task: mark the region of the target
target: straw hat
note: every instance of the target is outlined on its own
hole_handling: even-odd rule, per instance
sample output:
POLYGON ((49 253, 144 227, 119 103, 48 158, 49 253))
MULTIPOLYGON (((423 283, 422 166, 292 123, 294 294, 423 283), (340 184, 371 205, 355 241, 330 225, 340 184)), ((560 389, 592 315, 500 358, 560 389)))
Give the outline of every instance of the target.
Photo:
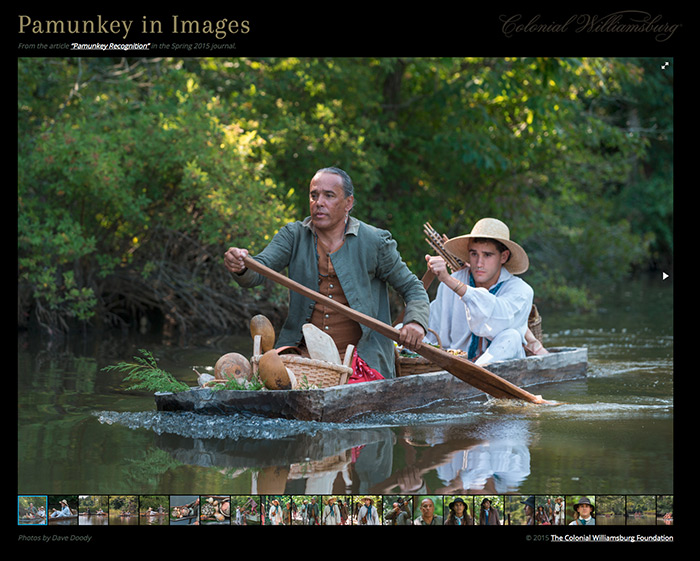
POLYGON ((445 249, 452 253, 463 261, 468 262, 470 239, 477 238, 495 239, 505 245, 510 251, 510 257, 504 266, 511 274, 521 274, 528 270, 529 264, 528 256, 522 247, 516 243, 510 240, 509 228, 502 221, 492 218, 483 218, 475 224, 470 234, 456 237, 449 240, 444 244, 445 249))

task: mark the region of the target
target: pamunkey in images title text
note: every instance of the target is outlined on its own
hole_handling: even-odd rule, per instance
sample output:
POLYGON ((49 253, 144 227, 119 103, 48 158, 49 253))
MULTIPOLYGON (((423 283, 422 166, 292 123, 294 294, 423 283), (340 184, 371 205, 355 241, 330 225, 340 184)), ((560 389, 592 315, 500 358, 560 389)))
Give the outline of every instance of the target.
POLYGON ((139 20, 130 20, 110 19, 97 15, 91 18, 70 20, 52 19, 36 19, 26 15, 18 15, 19 34, 50 35, 83 34, 88 35, 105 34, 127 39, 132 31, 144 35, 173 34, 196 35, 210 35, 218 39, 223 39, 230 36, 240 34, 248 34, 251 30, 250 21, 224 18, 215 20, 201 19, 184 19, 177 15, 170 16, 168 20, 150 19, 145 16, 139 20))

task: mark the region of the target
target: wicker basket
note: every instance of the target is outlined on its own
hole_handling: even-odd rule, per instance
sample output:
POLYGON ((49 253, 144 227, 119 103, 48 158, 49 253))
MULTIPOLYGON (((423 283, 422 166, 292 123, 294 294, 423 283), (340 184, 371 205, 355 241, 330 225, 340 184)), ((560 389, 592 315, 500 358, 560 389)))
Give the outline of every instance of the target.
MULTIPOLYGON (((401 356, 397 349, 395 352, 395 363, 396 375, 397 377, 438 371, 443 370, 439 366, 420 356, 416 357, 401 356)), ((434 334, 438 342, 439 349, 442 349, 442 345, 439 337, 437 333, 431 329, 428 330, 434 334)))
POLYGON ((439 371, 441 368, 433 363, 422 357, 410 357, 400 356, 397 351, 396 362, 396 376, 398 377, 439 371))
MULTIPOLYGON (((294 373, 298 384, 320 387, 328 387, 345 384, 352 372, 352 368, 325 361, 308 358, 295 354, 281 354, 280 356, 286 367, 294 373)), ((254 372, 257 373, 259 362, 261 355, 251 357, 251 362, 254 372)))
POLYGON ((542 342, 542 318, 539 313, 536 306, 533 304, 529 317, 528 322, 528 326, 530 330, 538 341, 542 342))

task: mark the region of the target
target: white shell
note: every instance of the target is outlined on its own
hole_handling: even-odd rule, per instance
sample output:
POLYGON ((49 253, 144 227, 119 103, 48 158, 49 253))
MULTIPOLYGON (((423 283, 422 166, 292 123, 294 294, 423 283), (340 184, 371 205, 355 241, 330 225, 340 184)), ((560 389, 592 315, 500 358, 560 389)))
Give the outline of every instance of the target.
POLYGON ((200 374, 198 378, 198 383, 201 387, 205 386, 205 384, 215 379, 216 379, 215 376, 208 374, 200 374))
POLYGON ((290 381, 292 389, 296 389, 297 385, 297 383, 295 375, 291 369, 287 368, 286 368, 290 381))

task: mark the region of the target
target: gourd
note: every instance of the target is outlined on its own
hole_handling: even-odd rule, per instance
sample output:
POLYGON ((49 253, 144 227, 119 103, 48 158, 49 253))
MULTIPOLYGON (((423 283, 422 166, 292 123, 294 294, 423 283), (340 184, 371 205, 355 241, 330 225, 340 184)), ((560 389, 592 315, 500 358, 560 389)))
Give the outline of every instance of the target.
POLYGON ((214 377, 217 379, 226 379, 230 380, 234 379, 238 381, 247 381, 251 379, 252 375, 252 367, 248 359, 239 353, 231 352, 220 357, 216 363, 214 369, 214 377))
POLYGON ((264 353, 274 348, 275 340, 275 333, 274 328, 268 318, 262 314, 258 314, 251 319, 250 324, 250 329, 251 335, 254 340, 256 335, 261 335, 261 351, 264 353))
POLYGON ((258 373, 260 378, 268 389, 276 389, 285 390, 292 389, 295 385, 295 379, 293 374, 286 366, 275 348, 263 353, 259 360, 258 367, 258 373))

